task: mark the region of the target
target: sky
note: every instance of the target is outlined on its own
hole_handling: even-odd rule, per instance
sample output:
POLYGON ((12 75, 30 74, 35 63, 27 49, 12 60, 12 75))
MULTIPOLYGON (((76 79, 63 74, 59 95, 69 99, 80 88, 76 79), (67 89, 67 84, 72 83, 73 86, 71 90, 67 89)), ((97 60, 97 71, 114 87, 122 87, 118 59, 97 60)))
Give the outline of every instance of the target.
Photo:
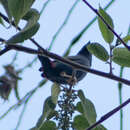
MULTIPOLYGON (((76 89, 82 89, 84 92, 87 98, 91 100, 94 104, 96 109, 97 115, 97 120, 101 118, 105 114, 119 105, 119 100, 117 82, 98 76, 89 73, 84 79, 75 86, 76 89)), ((55 33, 62 24, 69 10, 73 4, 77 0, 52 0, 45 9, 39 20, 40 28, 34 38, 41 46, 47 49, 49 46, 55 33)), ((81 0, 77 5, 63 30, 61 31, 56 40, 51 51, 61 56, 62 56, 73 38, 88 24, 95 15, 81 0)), ((25 112, 23 119, 20 126, 18 130, 27 130, 35 125, 42 112, 44 100, 50 95, 52 82, 48 82, 46 85, 39 89, 37 91, 33 96, 30 101, 25 112)), ((113 19, 115 27, 115 31, 119 34, 126 35, 130 22, 130 16, 129 14, 130 10, 129 6, 130 2, 129 0, 119 0, 114 2, 110 8, 107 11, 113 19)), ((20 97, 22 97, 28 92, 32 89, 36 87, 38 82, 42 80, 42 78, 38 70, 40 66, 39 60, 31 67, 24 71, 21 75, 22 79, 19 83, 19 89, 20 97)), ((85 44, 89 41, 94 42, 98 42, 102 45, 108 50, 108 45, 103 39, 100 32, 97 21, 96 21, 82 37, 80 41, 72 48, 70 55, 75 55, 82 47, 85 44)), ((7 130, 14 130, 16 126, 17 122, 23 106, 14 110, 9 113, 5 118, 0 121, 0 129, 7 130)), ((102 123, 108 130, 119 130, 119 112, 113 115, 113 116, 102 123)), ((27 54, 20 52, 17 59, 16 63, 16 68, 21 68, 28 63, 34 58, 34 55, 27 54)), ((16 99, 14 93, 12 92, 9 98, 9 101, 4 102, 0 98, 0 115, 6 111, 11 106, 16 103, 16 99)), ((98 70, 105 72, 109 72, 109 67, 106 63, 101 61, 93 56, 92 64, 92 68, 98 70)), ((12 51, 0 57, 0 71, 2 75, 4 72, 2 66, 11 62, 12 58, 16 51, 12 51)), ((130 125, 129 121, 130 119, 130 103, 123 109, 124 117, 124 123, 123 130, 130 130, 130 125)), ((4 29, 0 24, 0 37, 7 39, 17 32, 13 27, 10 29, 4 29)), ((109 1, 107 0, 88 0, 93 7, 98 9, 99 3, 103 8, 109 1)), ((123 102, 129 98, 130 87, 126 85, 123 85, 123 102)), ((47 0, 43 1, 36 1, 33 7, 38 9, 40 11, 43 5, 47 0)), ((124 68, 124 78, 129 79, 130 72, 130 68, 124 68)), ((113 64, 114 69, 113 72, 114 74, 119 75, 120 66, 113 64)), ((28 47, 36 48, 31 42, 27 40, 23 44, 28 47)), ((20 25, 22 26, 25 24, 21 21, 20 25)), ((0 10, 3 12, 1 5, 0 10)), ((114 41, 117 39, 115 37, 114 41)))

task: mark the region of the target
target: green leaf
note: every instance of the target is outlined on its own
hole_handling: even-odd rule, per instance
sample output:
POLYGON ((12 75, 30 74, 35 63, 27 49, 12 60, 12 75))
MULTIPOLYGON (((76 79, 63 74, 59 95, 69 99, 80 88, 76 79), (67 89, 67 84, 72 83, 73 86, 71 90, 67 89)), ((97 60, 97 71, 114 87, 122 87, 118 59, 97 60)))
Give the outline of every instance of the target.
POLYGON ((0 18, 0 24, 4 26, 4 23, 1 17, 0 18))
POLYGON ((87 127, 88 129, 89 125, 89 124, 85 117, 82 115, 78 115, 74 117, 74 120, 72 126, 77 130, 86 130, 87 127))
POLYGON ((35 0, 9 0, 8 3, 9 9, 11 14, 14 18, 15 25, 17 26, 19 22, 20 19, 28 12, 34 1, 35 0))
POLYGON ((52 98, 50 95, 45 101, 43 106, 43 110, 42 114, 39 119, 36 125, 37 128, 41 128, 41 126, 43 123, 46 117, 47 118, 50 114, 50 113, 54 111, 55 107, 55 105, 52 100, 52 98))
POLYGON ((59 84, 54 83, 51 89, 51 94, 52 100, 54 104, 57 104, 58 97, 61 90, 60 91, 60 87, 59 84))
POLYGON ((107 128, 106 128, 102 125, 101 124, 99 125, 95 128, 93 129, 96 130, 107 130, 107 128))
POLYGON ((130 67, 130 51, 127 50, 129 49, 123 48, 115 48, 113 51, 113 58, 112 59, 115 63, 125 67, 130 67))
POLYGON ((26 25, 23 30, 22 30, 18 33, 12 37, 8 40, 7 41, 6 43, 8 44, 11 43, 11 44, 16 43, 23 42, 23 41, 28 39, 32 37, 38 30, 40 26, 38 22, 37 24, 38 18, 39 20, 40 15, 38 11, 34 9, 30 9, 27 13, 23 18, 23 19, 28 21, 26 25))
POLYGON ((53 121, 45 121, 39 130, 56 130, 56 123, 53 121))
POLYGON ((52 110, 47 117, 47 120, 49 120, 54 117, 58 116, 58 112, 54 110, 52 110))
POLYGON ((78 93, 78 95, 81 100, 81 101, 85 102, 85 98, 84 94, 82 90, 79 90, 78 93))
POLYGON ((32 26, 32 27, 27 30, 26 28, 22 30, 18 33, 12 37, 8 40, 5 42, 8 44, 13 44, 23 42, 23 41, 28 39, 32 37, 38 30, 40 26, 39 22, 38 24, 37 22, 36 24, 32 26))
MULTIPOLYGON (((129 40, 130 42, 130 35, 128 35, 122 38, 122 39, 126 44, 129 40)), ((116 42, 119 46, 121 43, 119 39, 117 39, 116 42)))
POLYGON ((25 27, 24 30, 25 31, 29 29, 35 25, 39 19, 40 15, 38 11, 37 10, 32 8, 33 9, 30 9, 22 19, 29 21, 28 22, 25 27))
MULTIPOLYGON (((50 95, 45 101, 44 103, 43 114, 47 115, 46 114, 46 111, 47 113, 49 109, 54 110, 56 106, 53 102, 52 99, 52 97, 50 95)), ((47 117, 47 116, 46 115, 46 117, 47 117)))
POLYGON ((123 40, 126 44, 129 40, 130 42, 130 35, 128 35, 124 37, 123 40))
POLYGON ((83 114, 84 113, 83 108, 81 102, 78 102, 76 105, 76 110, 81 113, 83 114))
POLYGON ((11 14, 9 10, 8 4, 8 0, 0 0, 0 1, 2 4, 8 16, 10 22, 12 19, 12 18, 11 14))
POLYGON ((84 94, 82 90, 79 90, 78 93, 79 98, 80 98, 84 113, 84 115, 87 120, 89 124, 90 125, 91 125, 96 122, 96 118, 97 116, 95 108, 93 104, 89 99, 85 98, 84 94))
POLYGON ((98 43, 91 43, 93 44, 89 44, 87 47, 88 51, 98 58, 103 61, 107 61, 109 59, 109 55, 107 51, 103 46, 98 43))
MULTIPOLYGON (((114 38, 114 34, 110 31, 104 22, 98 17, 98 24, 103 37, 106 42, 110 44, 111 43, 112 43, 114 38)), ((99 13, 104 19, 111 27, 113 30, 114 28, 114 26, 112 18, 100 7, 99 8, 99 13)))

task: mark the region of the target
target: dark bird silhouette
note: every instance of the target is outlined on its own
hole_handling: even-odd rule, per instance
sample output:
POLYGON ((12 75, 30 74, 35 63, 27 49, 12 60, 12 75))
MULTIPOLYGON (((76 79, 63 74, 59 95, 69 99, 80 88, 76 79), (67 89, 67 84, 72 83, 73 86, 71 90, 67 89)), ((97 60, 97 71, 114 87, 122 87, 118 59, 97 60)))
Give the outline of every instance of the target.
MULTIPOLYGON (((39 55, 38 56, 38 57, 42 65, 42 67, 38 70, 42 72, 41 76, 50 80, 59 84, 75 84, 75 82, 77 82, 83 79, 87 73, 79 70, 75 70, 74 72, 74 68, 71 66, 63 63, 59 61, 53 60, 55 61, 52 61, 47 57, 39 55), (74 81, 74 83, 71 82, 74 81)), ((78 54, 74 56, 70 56, 66 57, 66 58, 82 65, 84 65, 88 67, 91 67, 92 57, 91 53, 89 52, 87 48, 88 44, 90 44, 90 42, 88 43, 82 47, 82 49, 77 53, 78 54)))

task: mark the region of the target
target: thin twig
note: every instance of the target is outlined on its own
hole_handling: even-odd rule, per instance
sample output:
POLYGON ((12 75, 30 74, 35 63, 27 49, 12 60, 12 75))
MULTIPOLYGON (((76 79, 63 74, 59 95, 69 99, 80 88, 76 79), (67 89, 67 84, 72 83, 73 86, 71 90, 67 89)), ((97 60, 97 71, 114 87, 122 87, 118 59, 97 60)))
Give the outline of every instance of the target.
POLYGON ((112 72, 113 69, 112 64, 112 52, 113 46, 112 48, 111 44, 109 44, 110 52, 110 60, 109 64, 110 68, 110 74, 114 74, 112 72))
POLYGON ((44 10, 47 6, 51 0, 49 0, 44 3, 42 8, 40 12, 40 17, 41 15, 42 14, 44 10))
POLYGON ((64 21, 57 31, 54 35, 51 42, 49 49, 51 49, 53 44, 55 41, 57 37, 61 31, 67 23, 73 11, 80 0, 76 0, 74 4, 72 6, 68 12, 68 13, 64 21))
MULTIPOLYGON (((118 84, 119 98, 119 104, 122 104, 122 88, 123 84, 119 82, 118 84)), ((120 130, 123 130, 123 111, 124 110, 120 109, 120 130)), ((120 67, 120 78, 124 77, 123 76, 123 71, 124 67, 120 67)))
MULTIPOLYGON (((64 54, 64 56, 67 56, 71 50, 71 49, 75 44, 75 43, 79 41, 83 35, 89 28, 89 26, 90 28, 92 24, 97 20, 97 16, 95 16, 86 26, 82 29, 80 33, 77 33, 79 34, 75 36, 72 40, 68 48, 64 54)), ((115 0, 111 0, 104 8, 104 10, 107 10, 112 4, 115 0)))
POLYGON ((16 60, 18 56, 18 52, 16 52, 10 64, 13 65, 16 60))
POLYGON ((27 106, 27 103, 25 103, 19 117, 15 130, 19 130, 18 129, 20 125, 24 114, 27 106))
POLYGON ((121 43, 123 43, 124 46, 129 50, 130 50, 130 48, 121 38, 112 28, 104 19, 98 12, 97 9, 93 8, 86 0, 82 0, 93 12, 97 14, 97 15, 104 23, 113 34, 119 39, 121 43))
MULTIPOLYGON (((123 84, 119 82, 118 85, 119 99, 119 104, 121 105, 123 100, 122 97, 122 90, 123 84)), ((124 110, 120 109, 120 130, 123 130, 123 111, 124 110)), ((122 65, 120 68, 120 78, 124 77, 123 76, 123 72, 124 68, 122 65)), ((127 35, 129 35, 130 33, 130 24, 129 26, 127 35)))
POLYGON ((31 62, 27 64, 22 68, 17 71, 20 73, 21 73, 26 69, 29 67, 31 67, 33 64, 33 62, 34 64, 37 59, 37 57, 35 57, 31 62))
POLYGON ((124 107, 128 104, 130 103, 130 98, 123 103, 114 109, 103 116, 101 117, 99 121, 98 121, 88 128, 87 129, 87 130, 91 130, 104 121, 110 117, 124 107))

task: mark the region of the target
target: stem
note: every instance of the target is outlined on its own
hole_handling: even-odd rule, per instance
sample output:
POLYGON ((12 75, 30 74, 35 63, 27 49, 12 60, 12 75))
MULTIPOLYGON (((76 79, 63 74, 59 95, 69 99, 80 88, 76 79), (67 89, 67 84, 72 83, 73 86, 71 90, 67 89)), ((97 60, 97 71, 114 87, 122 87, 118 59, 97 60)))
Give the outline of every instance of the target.
POLYGON ((129 51, 130 49, 130 48, 120 37, 111 27, 104 19, 98 12, 97 9, 93 8, 86 0, 82 0, 93 12, 97 14, 97 15, 104 23, 108 28, 120 41, 129 51))
POLYGON ((22 110, 17 123, 15 130, 19 130, 18 129, 20 125, 25 112, 27 105, 26 103, 25 103, 22 110))
POLYGON ((109 62, 110 66, 110 74, 112 74, 113 67, 112 66, 112 49, 113 49, 111 45, 112 44, 109 44, 110 52, 110 64, 109 62))
MULTIPOLYGON (((123 130, 123 111, 124 110, 120 109, 120 130, 123 130)), ((119 87, 119 103, 122 104, 122 87, 119 87)), ((121 83, 120 82, 120 84, 121 84, 121 83)))
MULTIPOLYGON (((118 83, 118 87, 119 97, 119 104, 122 104, 122 90, 123 84, 122 83, 118 83)), ((123 111, 124 110, 120 109, 120 130, 123 130, 123 111)), ((123 76, 123 72, 124 68, 122 65, 120 68, 120 78, 124 77, 123 76)), ((129 35, 130 33, 130 24, 129 26, 127 35, 129 35)))
POLYGON ((98 121, 88 128, 87 129, 87 130, 91 130, 96 127, 96 126, 100 124, 107 119, 117 112, 128 104, 130 103, 130 98, 123 103, 114 109, 103 116, 101 117, 99 121, 98 121))
POLYGON ((40 12, 40 14, 41 16, 44 10, 47 6, 51 0, 49 0, 44 3, 42 8, 40 12))
MULTIPOLYGON (((119 97, 119 104, 122 104, 122 88, 123 84, 122 83, 118 83, 118 87, 119 97)), ((123 130, 123 111, 124 110, 120 109, 120 130, 123 130)), ((123 72, 124 68, 122 65, 120 68, 120 78, 124 77, 123 76, 123 72)))
POLYGON ((13 65, 16 60, 18 56, 18 52, 16 52, 10 64, 13 65))
POLYGON ((76 0, 76 1, 72 6, 68 12, 68 13, 64 21, 57 31, 54 35, 51 42, 49 49, 49 51, 52 47, 52 46, 56 39, 59 34, 64 27, 67 23, 73 11, 80 0, 76 0))
POLYGON ((36 56, 31 62, 27 64, 22 68, 17 71, 20 73, 21 73, 26 69, 29 67, 33 67, 31 66, 36 62, 37 58, 36 56))

